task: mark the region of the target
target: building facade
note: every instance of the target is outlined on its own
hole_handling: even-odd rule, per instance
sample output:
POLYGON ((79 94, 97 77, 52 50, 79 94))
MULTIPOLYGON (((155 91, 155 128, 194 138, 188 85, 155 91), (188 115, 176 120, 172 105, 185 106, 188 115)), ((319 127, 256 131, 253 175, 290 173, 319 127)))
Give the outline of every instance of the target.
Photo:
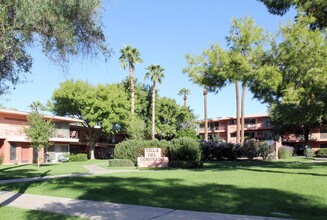
MULTIPOLYGON (((0 109, 0 157, 2 158, 3 164, 35 163, 37 158, 37 152, 31 147, 30 143, 23 129, 27 126, 27 119, 28 113, 10 110, 0 109)), ((71 118, 55 116, 44 115, 44 119, 52 120, 56 128, 54 136, 50 139, 51 145, 47 148, 46 153, 43 148, 40 153, 42 162, 46 160, 53 162, 57 162, 60 158, 62 156, 70 153, 70 146, 75 143, 79 143, 79 139, 73 136, 70 130, 70 123, 79 123, 83 121, 71 118)))
MULTIPOLYGON (((245 116, 244 125, 245 136, 245 140, 249 139, 264 140, 275 140, 279 136, 278 131, 275 131, 268 114, 263 114, 259 115, 245 116)), ((227 117, 225 118, 220 118, 208 119, 208 140, 214 140, 218 139, 222 141, 236 143, 236 117, 227 117)), ((317 151, 321 148, 327 148, 327 129, 317 128, 310 133, 308 146, 310 146, 313 150, 317 151)), ((282 140, 282 144, 285 145, 294 147, 298 154, 302 154, 305 147, 303 134, 285 134, 281 136, 282 140)), ((199 125, 198 134, 204 137, 204 121, 202 120, 199 125)))
MULTIPOLYGON (((244 123, 244 127, 245 139, 269 140, 273 140, 275 135, 274 136, 273 127, 267 114, 263 114, 261 115, 245 116, 244 123)), ((225 117, 227 118, 222 118, 208 119, 208 136, 209 140, 214 140, 218 139, 222 141, 236 143, 236 117, 225 117)), ((201 121, 198 130, 198 134, 204 137, 204 121, 201 121)))

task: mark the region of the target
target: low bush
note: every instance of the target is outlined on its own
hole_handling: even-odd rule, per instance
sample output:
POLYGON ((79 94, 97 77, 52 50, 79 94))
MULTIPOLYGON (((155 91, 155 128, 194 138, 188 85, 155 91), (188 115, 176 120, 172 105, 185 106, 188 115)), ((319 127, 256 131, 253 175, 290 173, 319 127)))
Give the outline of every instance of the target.
POLYGON ((322 156, 327 156, 327 148, 322 148, 318 150, 317 155, 322 156))
POLYGON ((132 161, 136 166, 137 162, 137 157, 143 157, 144 155, 144 148, 161 148, 161 152, 163 157, 168 156, 168 149, 170 146, 170 142, 164 140, 158 141, 160 140, 143 141, 145 140, 127 140, 117 144, 115 147, 115 153, 114 155, 116 159, 128 159, 132 161))
POLYGON ((87 155, 88 154, 75 154, 77 155, 71 154, 73 155, 66 156, 69 158, 68 162, 81 162, 86 161, 88 160, 87 155))
POLYGON ((311 148, 306 148, 304 151, 304 156, 305 154, 306 158, 312 158, 313 157, 315 153, 314 152, 311 148))
POLYGON ((255 140, 252 139, 244 143, 243 147, 244 151, 244 155, 249 159, 251 160, 255 157, 258 157, 259 155, 259 153, 258 142, 255 140))
POLYGON ((203 166, 203 162, 201 161, 180 161, 174 160, 176 161, 170 161, 168 165, 169 167, 176 168, 198 168, 203 166))
POLYGON ((281 159, 287 159, 292 157, 293 155, 294 148, 293 147, 283 146, 279 148, 278 153, 278 158, 281 159))
POLYGON ((134 167, 135 165, 133 161, 128 159, 109 159, 109 166, 112 167, 134 167))
POLYGON ((201 142, 202 156, 202 160, 234 160, 240 157, 243 157, 244 153, 243 148, 238 144, 237 144, 215 141, 209 142, 203 141, 201 142))
POLYGON ((258 145, 258 152, 259 156, 260 156, 264 159, 262 160, 267 160, 268 156, 274 152, 275 150, 275 149, 274 145, 270 145, 265 141, 263 142, 259 142, 258 145))
POLYGON ((201 159, 201 150, 199 142, 192 138, 188 137, 181 137, 183 138, 174 139, 172 140, 170 150, 170 160, 191 161, 200 161, 201 159))
POLYGON ((0 166, 3 162, 3 159, 0 155, 0 166))

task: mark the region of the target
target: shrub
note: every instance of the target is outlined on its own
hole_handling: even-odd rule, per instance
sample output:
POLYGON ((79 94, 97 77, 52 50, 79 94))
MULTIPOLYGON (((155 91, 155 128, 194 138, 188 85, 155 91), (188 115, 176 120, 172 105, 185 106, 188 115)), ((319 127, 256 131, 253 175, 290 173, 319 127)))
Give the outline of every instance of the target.
POLYGON ((293 147, 283 146, 279 148, 278 153, 278 158, 281 159, 287 159, 292 157, 294 149, 293 147))
POLYGON ((68 162, 81 162, 86 161, 88 160, 87 155, 88 154, 79 154, 73 155, 74 154, 67 156, 69 158, 68 162))
POLYGON ((257 141, 252 139, 244 143, 243 147, 244 153, 245 156, 251 160, 255 157, 258 157, 259 156, 258 145, 257 141))
POLYGON ((0 157, 0 166, 3 162, 3 158, 1 154, 0 157))
POLYGON ((176 161, 170 161, 168 165, 169 167, 176 168, 198 168, 203 166, 203 162, 201 161, 180 161, 174 160, 176 161))
POLYGON ((306 148, 304 151, 304 156, 305 154, 306 158, 312 158, 314 155, 314 151, 310 148, 306 148))
POLYGON ((133 161, 128 159, 109 159, 109 166, 112 167, 134 167, 135 165, 133 161))
POLYGON ((202 141, 201 143, 202 155, 202 159, 205 160, 234 160, 240 157, 243 157, 244 153, 243 148, 238 144, 237 144, 222 142, 215 141, 211 142, 202 141))
POLYGON ((259 156, 260 156, 265 160, 267 159, 269 155, 273 153, 275 149, 274 145, 270 145, 265 141, 263 142, 259 142, 258 145, 258 152, 259 156))
POLYGON ((322 148, 318 150, 317 155, 322 156, 327 156, 327 148, 322 148))
POLYGON ((163 140, 159 141, 159 140, 144 141, 136 140, 127 140, 117 144, 115 148, 115 158, 118 159, 128 159, 132 161, 136 166, 137 162, 137 157, 143 157, 144 155, 144 148, 161 148, 162 150, 162 156, 168 156, 168 149, 170 146, 170 142, 163 140))
POLYGON ((200 161, 201 159, 201 151, 199 142, 189 137, 181 137, 183 138, 174 139, 172 140, 170 150, 170 154, 171 160, 190 161, 200 161))

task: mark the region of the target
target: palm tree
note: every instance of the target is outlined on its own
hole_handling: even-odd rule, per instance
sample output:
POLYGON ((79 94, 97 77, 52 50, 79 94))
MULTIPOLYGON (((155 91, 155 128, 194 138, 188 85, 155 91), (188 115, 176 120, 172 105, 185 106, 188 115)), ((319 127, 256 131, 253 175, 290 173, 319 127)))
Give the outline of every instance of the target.
POLYGON ((134 79, 133 75, 135 68, 134 66, 135 64, 143 62, 144 61, 140 58, 140 54, 139 51, 135 48, 134 48, 129 45, 127 45, 120 50, 121 55, 119 58, 120 63, 123 69, 127 69, 126 68, 128 64, 129 70, 130 89, 131 97, 131 112, 133 116, 134 114, 134 79))
POLYGON ((189 89, 183 88, 179 91, 178 95, 182 95, 184 100, 184 106, 187 107, 187 102, 186 104, 187 99, 187 95, 191 94, 189 89))
POLYGON ((205 86, 203 91, 204 99, 204 136, 205 134, 204 139, 206 141, 208 141, 208 126, 207 111, 207 96, 208 92, 205 86))
POLYGON ((44 108, 43 103, 42 105, 40 101, 33 101, 29 106, 32 110, 33 111, 39 112, 38 111, 43 109, 44 108))
POLYGON ((156 85, 157 83, 161 83, 161 81, 164 76, 164 69, 159 65, 151 65, 145 69, 149 71, 145 74, 145 79, 151 79, 152 83, 153 81, 152 92, 152 131, 151 138, 154 139, 155 137, 156 130, 155 127, 155 105, 156 89, 156 85))

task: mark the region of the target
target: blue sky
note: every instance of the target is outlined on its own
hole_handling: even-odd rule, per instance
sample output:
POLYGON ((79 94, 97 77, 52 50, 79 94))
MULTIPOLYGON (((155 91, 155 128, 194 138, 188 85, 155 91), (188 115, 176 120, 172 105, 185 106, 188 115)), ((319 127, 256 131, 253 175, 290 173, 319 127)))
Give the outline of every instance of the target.
MULTIPOLYGON (((184 99, 176 94, 182 88, 189 88, 192 94, 188 98, 188 105, 192 108, 199 119, 203 118, 203 99, 202 88, 192 83, 182 70, 185 65, 185 54, 189 53, 194 55, 201 54, 204 49, 209 47, 211 43, 219 43, 222 47, 226 47, 225 37, 229 32, 232 18, 247 16, 253 17, 257 24, 272 32, 277 31, 279 23, 284 23, 287 18, 294 18, 288 13, 285 17, 281 17, 269 14, 263 4, 254 0, 114 0, 106 0, 102 19, 107 40, 114 53, 107 63, 103 63, 103 59, 93 60, 78 58, 72 60, 70 64, 69 73, 63 73, 60 67, 53 64, 45 57, 37 46, 30 50, 34 60, 32 74, 26 75, 28 82, 17 85, 15 90, 2 98, 3 106, 12 107, 22 111, 30 111, 28 105, 37 100, 45 104, 55 89, 59 87, 59 83, 69 79, 78 79, 85 80, 93 84, 104 83, 114 83, 121 82, 129 73, 121 68, 118 61, 120 49, 125 45, 129 44, 138 49, 144 62, 136 65, 134 76, 143 83, 146 67, 152 64, 160 64, 165 70, 165 77, 159 88, 159 95, 175 99, 182 105, 184 99)), ((224 87, 218 94, 208 94, 208 118, 235 116, 235 95, 233 86, 224 87)), ((266 105, 252 99, 252 94, 248 91, 246 95, 245 114, 258 114, 267 112, 266 105)), ((145 82, 150 84, 149 80, 145 82)))

